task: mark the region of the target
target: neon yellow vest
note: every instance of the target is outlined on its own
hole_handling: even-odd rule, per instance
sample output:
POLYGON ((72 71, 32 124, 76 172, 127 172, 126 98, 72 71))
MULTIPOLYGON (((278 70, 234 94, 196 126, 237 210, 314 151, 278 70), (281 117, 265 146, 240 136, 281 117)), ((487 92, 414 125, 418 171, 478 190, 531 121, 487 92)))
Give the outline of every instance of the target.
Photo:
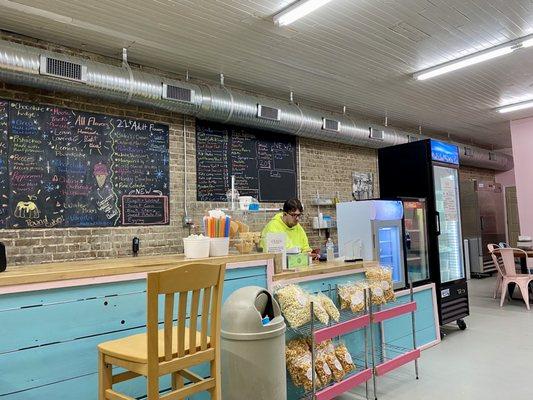
POLYGON ((301 252, 308 252, 312 250, 309 244, 307 236, 302 226, 298 223, 294 227, 290 228, 285 224, 282 218, 284 213, 282 212, 275 215, 268 223, 263 230, 261 236, 261 242, 260 244, 264 251, 266 251, 266 235, 269 233, 285 233, 287 238, 286 241, 286 249, 297 247, 300 247, 301 252))

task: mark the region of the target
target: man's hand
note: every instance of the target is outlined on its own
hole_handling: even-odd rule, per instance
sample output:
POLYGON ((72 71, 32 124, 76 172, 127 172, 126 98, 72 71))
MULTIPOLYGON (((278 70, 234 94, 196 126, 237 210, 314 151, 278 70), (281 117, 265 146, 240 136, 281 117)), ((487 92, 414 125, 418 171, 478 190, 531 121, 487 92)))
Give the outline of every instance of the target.
POLYGON ((320 256, 320 249, 318 248, 316 249, 312 249, 312 250, 309 254, 312 258, 314 260, 319 260, 320 256))

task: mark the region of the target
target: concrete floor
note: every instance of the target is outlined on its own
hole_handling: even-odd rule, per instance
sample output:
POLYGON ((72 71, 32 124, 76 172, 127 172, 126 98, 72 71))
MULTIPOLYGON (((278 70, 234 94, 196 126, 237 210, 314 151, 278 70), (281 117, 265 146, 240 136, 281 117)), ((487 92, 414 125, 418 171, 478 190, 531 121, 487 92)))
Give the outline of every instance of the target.
MULTIPOLYGON (((440 344, 423 352, 419 362, 420 378, 417 382, 414 377, 414 365, 409 364, 379 379, 377 392, 379 400, 479 400, 531 400, 533 396, 533 309, 528 312, 522 299, 505 302, 503 308, 499 308, 499 300, 492 299, 492 293, 496 278, 487 278, 469 281, 471 315, 465 319, 468 326, 467 330, 461 331, 454 325, 446 329, 447 335, 440 344)), ((345 395, 338 398, 343 400, 364 399, 364 386, 353 391, 354 395, 345 395)), ((369 399, 373 400, 371 388, 369 399)), ((518 288, 515 295, 519 298, 518 288)))

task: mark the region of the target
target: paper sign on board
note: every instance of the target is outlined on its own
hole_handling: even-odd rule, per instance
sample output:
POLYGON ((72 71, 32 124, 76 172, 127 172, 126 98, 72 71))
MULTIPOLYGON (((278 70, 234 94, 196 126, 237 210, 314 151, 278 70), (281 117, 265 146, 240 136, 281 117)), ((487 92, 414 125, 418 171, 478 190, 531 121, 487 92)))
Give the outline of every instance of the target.
POLYGON ((270 253, 282 253, 282 268, 287 268, 286 263, 286 233, 268 233, 266 236, 266 251, 270 253))

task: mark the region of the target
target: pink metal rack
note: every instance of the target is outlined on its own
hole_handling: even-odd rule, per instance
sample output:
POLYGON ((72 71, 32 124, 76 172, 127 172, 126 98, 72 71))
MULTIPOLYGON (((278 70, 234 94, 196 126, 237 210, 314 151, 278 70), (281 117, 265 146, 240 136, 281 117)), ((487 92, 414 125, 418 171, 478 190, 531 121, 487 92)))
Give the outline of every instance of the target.
MULTIPOLYGON (((363 313, 357 314, 341 313, 341 321, 315 330, 313 302, 311 306, 311 318, 310 331, 312 354, 312 376, 313 388, 311 392, 306 394, 303 398, 313 400, 327 400, 332 399, 364 383, 366 398, 369 398, 368 382, 372 378, 374 398, 377 400, 377 378, 414 360, 416 379, 418 379, 418 360, 421 351, 416 347, 415 314, 417 306, 414 300, 412 284, 410 284, 410 302, 380 307, 376 312, 373 306, 368 306, 372 301, 372 295, 370 290, 365 290, 364 297, 366 308, 363 313), (335 338, 364 328, 364 352, 355 358, 360 360, 363 365, 347 376, 340 382, 333 383, 323 388, 317 389, 315 385, 315 357, 316 345, 326 340, 335 338), (380 324, 386 320, 398 317, 407 314, 411 314, 411 321, 413 344, 413 348, 408 349, 384 343, 376 347, 374 341, 374 324, 380 324), (368 336, 370 336, 370 346, 368 346, 368 336), (367 359, 370 353, 371 360, 367 359)), ((331 296, 331 286, 329 291, 331 296)))

